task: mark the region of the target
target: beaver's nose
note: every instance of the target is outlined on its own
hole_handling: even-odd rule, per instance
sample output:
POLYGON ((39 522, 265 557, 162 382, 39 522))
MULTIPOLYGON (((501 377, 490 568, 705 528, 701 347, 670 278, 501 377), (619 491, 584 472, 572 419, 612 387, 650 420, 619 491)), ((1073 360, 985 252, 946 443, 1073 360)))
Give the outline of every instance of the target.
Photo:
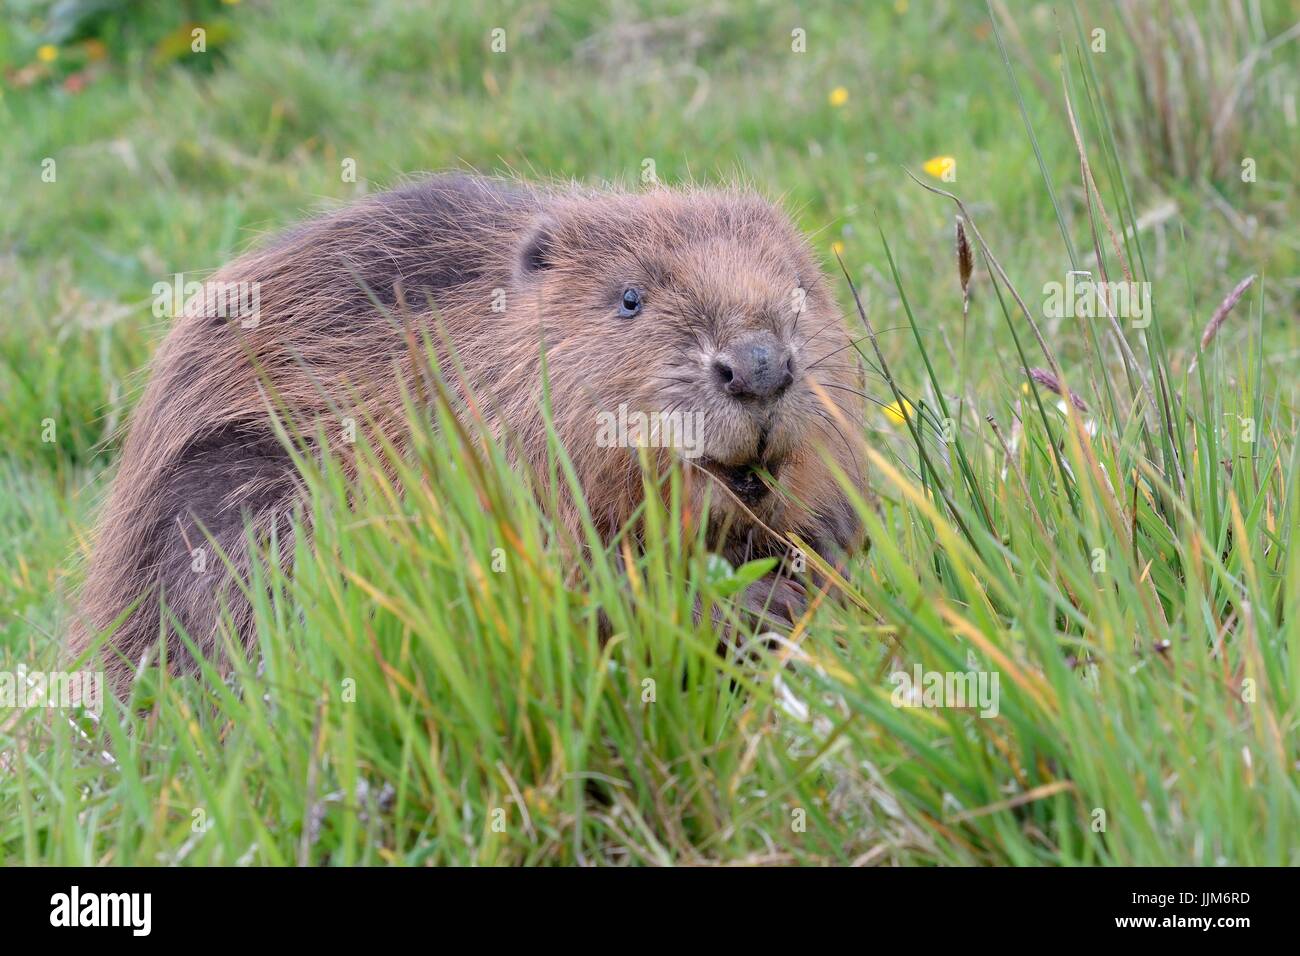
POLYGON ((752 333, 733 343, 714 358, 713 369, 720 386, 725 392, 742 401, 773 401, 794 382, 793 358, 788 347, 769 332, 752 333))

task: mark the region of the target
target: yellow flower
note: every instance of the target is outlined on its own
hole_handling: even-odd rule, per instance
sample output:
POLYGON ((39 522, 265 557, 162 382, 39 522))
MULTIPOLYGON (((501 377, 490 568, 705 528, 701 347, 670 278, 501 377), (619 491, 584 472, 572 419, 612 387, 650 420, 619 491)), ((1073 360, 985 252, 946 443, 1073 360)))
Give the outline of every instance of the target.
POLYGON ((936 156, 926 161, 923 165, 923 170, 930 175, 936 178, 943 178, 945 174, 955 171, 955 167, 956 161, 954 157, 948 156, 936 156))
POLYGON ((831 250, 836 255, 841 255, 844 250, 844 243, 838 240, 831 243, 831 250))
POLYGON ((900 407, 899 401, 883 406, 883 411, 888 421, 896 427, 903 427, 908 419, 914 415, 915 410, 913 405, 904 398, 900 407))
POLYGON ((841 86, 832 90, 829 95, 829 101, 832 106, 836 107, 840 107, 846 104, 850 95, 845 87, 841 86))
POLYGON ((40 61, 47 63, 54 61, 58 55, 58 48, 50 44, 46 44, 39 47, 37 51, 37 56, 40 61))
POLYGON ((908 0, 895 0, 894 6, 897 13, 901 15, 907 12, 909 5, 908 0))

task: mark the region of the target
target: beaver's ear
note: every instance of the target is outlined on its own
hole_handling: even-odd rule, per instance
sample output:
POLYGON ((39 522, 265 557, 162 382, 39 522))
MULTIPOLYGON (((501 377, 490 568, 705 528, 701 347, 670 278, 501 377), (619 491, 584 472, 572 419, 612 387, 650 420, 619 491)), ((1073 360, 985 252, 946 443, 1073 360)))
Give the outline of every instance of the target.
POLYGON ((538 222, 525 237, 520 249, 518 264, 521 274, 527 275, 551 268, 555 263, 555 235, 554 224, 544 219, 538 222))

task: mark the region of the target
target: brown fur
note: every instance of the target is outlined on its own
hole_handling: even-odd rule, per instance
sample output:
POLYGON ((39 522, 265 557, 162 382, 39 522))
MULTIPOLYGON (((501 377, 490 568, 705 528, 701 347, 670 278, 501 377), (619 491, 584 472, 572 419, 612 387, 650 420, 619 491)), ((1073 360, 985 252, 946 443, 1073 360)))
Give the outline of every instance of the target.
MULTIPOLYGON (((525 466, 540 475, 546 452, 540 408, 540 342, 545 341, 556 427, 572 457, 592 516, 608 541, 639 504, 642 486, 634 449, 597 447, 595 410, 703 410, 706 453, 717 468, 750 462, 779 463, 776 480, 807 508, 773 492, 745 508, 703 469, 691 468, 697 507, 709 492, 719 550, 736 561, 787 551, 766 529, 797 533, 821 549, 855 550, 862 542, 858 523, 822 459, 825 451, 859 484, 861 457, 849 444, 861 415, 862 378, 842 318, 805 241, 773 206, 745 190, 657 189, 641 193, 546 189, 459 175, 438 176, 370 198, 298 227, 222 269, 211 281, 260 282, 260 320, 254 329, 195 307, 179 318, 154 359, 150 383, 137 406, 95 544, 71 649, 78 650, 140 600, 110 641, 132 663, 159 639, 159 594, 206 655, 215 650, 223 603, 247 643, 252 611, 213 554, 206 575, 192 572, 190 552, 212 538, 243 576, 250 566, 245 534, 284 536, 300 489, 293 465, 273 429, 268 396, 277 396, 300 423, 338 419, 338 408, 353 409, 401 445, 401 396, 416 375, 407 338, 395 320, 374 307, 370 294, 436 342, 450 341, 494 430, 509 422, 525 466), (710 377, 710 362, 736 336, 759 329, 770 331, 793 349, 796 381, 770 408, 754 408, 728 398, 710 377), (618 316, 618 302, 628 284, 645 290, 645 311, 631 319, 618 316), (494 290, 504 290, 506 311, 492 311, 494 290), (802 315, 793 308, 798 286, 807 292, 802 315)), ((194 667, 175 636, 167 644, 174 668, 194 667)), ((119 687, 131 668, 111 658, 106 664, 119 687)), ((574 503, 564 498, 559 523, 576 527, 574 503)))

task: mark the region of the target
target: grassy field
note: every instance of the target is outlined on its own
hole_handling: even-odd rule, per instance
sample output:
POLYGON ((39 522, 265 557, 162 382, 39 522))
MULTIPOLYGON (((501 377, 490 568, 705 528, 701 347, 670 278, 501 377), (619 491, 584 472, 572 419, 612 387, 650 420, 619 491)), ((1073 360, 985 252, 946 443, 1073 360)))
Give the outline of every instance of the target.
POLYGON ((646 512, 651 544, 623 588, 620 551, 594 553, 572 583, 554 558, 547 521, 519 478, 451 428, 416 420, 404 496, 374 467, 351 489, 333 465, 308 472, 316 546, 254 586, 262 655, 227 682, 140 678, 129 706, 110 702, 98 723, 0 710, 0 863, 139 864, 1300 864, 1300 579, 1296 372, 1300 365, 1296 1, 1211 0, 1152 15, 1144 3, 768 3, 414 4, 129 3, 80 21, 52 17, 53 3, 14 0, 0 21, 0 672, 53 669, 95 515, 145 363, 167 327, 150 313, 154 282, 217 267, 264 234, 418 171, 452 168, 638 184, 648 164, 663 183, 744 181, 784 202, 824 255, 871 364, 870 489, 854 490, 872 545, 773 652, 734 661, 690 615, 695 599, 722 602, 749 573, 710 562, 671 506, 646 512), (1047 289, 1074 270, 1150 284, 1145 316, 1052 315, 1047 289), (898 706, 893 673, 996 675, 998 711, 898 706), (955 201, 962 202, 973 268, 966 315, 954 238, 955 201), (1231 290, 1256 276, 1208 337, 1202 335, 1231 290), (594 607, 610 615, 615 638, 598 642, 594 607), (193 25, 206 29, 206 51, 191 51, 193 25), (1062 379, 1080 403, 1052 393, 1062 379))

